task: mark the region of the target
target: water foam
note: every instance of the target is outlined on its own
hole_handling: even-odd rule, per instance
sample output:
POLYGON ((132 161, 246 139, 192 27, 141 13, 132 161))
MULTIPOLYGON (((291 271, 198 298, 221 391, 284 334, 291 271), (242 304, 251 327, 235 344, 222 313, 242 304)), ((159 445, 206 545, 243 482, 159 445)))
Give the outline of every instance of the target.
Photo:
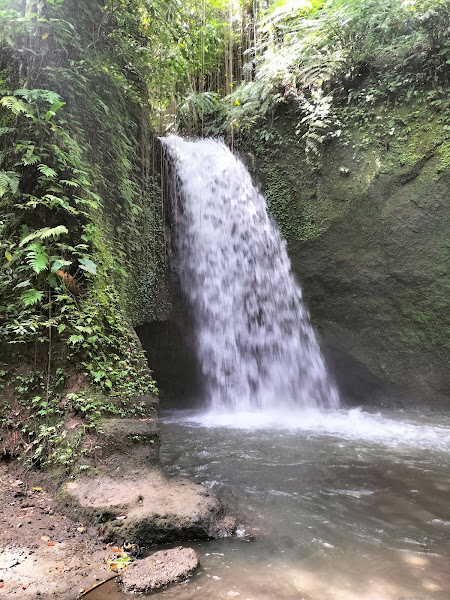
POLYGON ((284 240, 268 215, 265 200, 255 187, 245 166, 220 141, 210 140, 186 141, 173 135, 161 140, 167 151, 171 172, 175 171, 172 188, 172 203, 176 219, 175 245, 176 255, 174 262, 195 323, 196 349, 206 383, 208 404, 214 410, 250 410, 257 407, 264 412, 280 408, 308 407, 339 408, 338 392, 330 379, 306 309, 302 301, 301 289, 294 279, 284 240))
POLYGON ((223 427, 241 430, 277 430, 295 434, 314 436, 329 436, 354 441, 360 440, 392 447, 406 447, 428 449, 450 452, 450 425, 448 417, 443 424, 424 423, 411 419, 394 418, 394 415, 384 415, 380 413, 370 413, 356 408, 348 410, 321 410, 317 409, 249 411, 225 411, 221 412, 177 411, 165 417, 164 421, 170 423, 175 422, 208 428, 223 427))

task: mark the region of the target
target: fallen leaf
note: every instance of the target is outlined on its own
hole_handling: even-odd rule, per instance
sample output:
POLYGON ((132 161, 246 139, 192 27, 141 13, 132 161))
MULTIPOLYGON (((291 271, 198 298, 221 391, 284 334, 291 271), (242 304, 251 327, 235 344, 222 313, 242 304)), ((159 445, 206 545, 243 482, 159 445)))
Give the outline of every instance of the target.
POLYGON ((19 515, 16 517, 20 519, 25 517, 27 515, 23 514, 21 515, 19 515))
POLYGON ((116 520, 122 520, 127 518, 127 515, 123 514, 119 515, 116 518, 116 520))
POLYGON ((49 542, 48 541, 47 546, 53 546, 56 545, 52 542, 49 542))
POLYGON ((78 527, 77 530, 78 532, 83 533, 85 530, 85 528, 83 527, 78 527))
POLYGON ((40 487, 32 487, 32 490, 36 492, 41 492, 42 490, 42 488, 40 487))
POLYGON ((60 562, 56 564, 56 569, 63 569, 65 567, 65 563, 64 562, 60 562))
POLYGON ((23 585, 22 588, 23 590, 24 588, 24 590, 28 588, 30 584, 28 583, 27 583, 23 585))
POLYGON ((41 541, 48 542, 50 541, 50 537, 48 536, 43 536, 39 539, 41 539, 41 541))

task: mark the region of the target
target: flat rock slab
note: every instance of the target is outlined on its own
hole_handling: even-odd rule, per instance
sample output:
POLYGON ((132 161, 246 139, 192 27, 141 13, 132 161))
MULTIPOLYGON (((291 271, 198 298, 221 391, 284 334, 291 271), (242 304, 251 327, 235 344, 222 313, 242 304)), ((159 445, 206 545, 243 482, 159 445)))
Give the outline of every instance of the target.
POLYGON ((82 522, 96 523, 101 527, 105 541, 117 543, 131 541, 145 547, 157 544, 175 542, 184 539, 199 539, 225 537, 232 534, 235 528, 235 520, 227 515, 221 502, 214 494, 200 485, 185 480, 167 478, 159 468, 142 470, 128 471, 125 477, 105 475, 101 477, 80 477, 74 482, 68 484, 65 494, 66 500, 71 498, 72 510, 82 522))
POLYGON ((130 565, 122 577, 123 590, 128 593, 145 593, 162 588, 173 582, 178 582, 187 578, 199 565, 199 561, 195 551, 191 548, 176 547, 172 549, 159 551, 144 559, 130 565))

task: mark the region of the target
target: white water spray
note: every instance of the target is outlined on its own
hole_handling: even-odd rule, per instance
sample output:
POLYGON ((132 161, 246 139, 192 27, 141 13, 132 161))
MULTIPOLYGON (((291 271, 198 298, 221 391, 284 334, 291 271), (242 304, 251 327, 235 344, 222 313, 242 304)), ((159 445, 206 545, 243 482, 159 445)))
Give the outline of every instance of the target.
POLYGON ((307 407, 312 408, 339 408, 339 396, 327 373, 323 358, 301 296, 301 290, 293 276, 285 242, 268 215, 265 200, 255 188, 245 167, 222 142, 211 140, 186 141, 174 135, 161 140, 176 174, 177 221, 175 238, 176 266, 182 288, 193 313, 197 353, 206 382, 208 403, 212 410, 245 410, 307 407))

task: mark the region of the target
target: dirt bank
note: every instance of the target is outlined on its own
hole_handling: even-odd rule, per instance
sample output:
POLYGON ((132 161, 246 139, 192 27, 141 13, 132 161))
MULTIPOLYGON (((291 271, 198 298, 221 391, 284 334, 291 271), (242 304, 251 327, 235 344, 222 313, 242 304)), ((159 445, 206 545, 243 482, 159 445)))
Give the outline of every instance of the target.
POLYGON ((96 530, 59 513, 54 507, 56 503, 53 495, 48 492, 45 485, 39 486, 39 478, 35 473, 32 478, 18 477, 19 471, 0 463, 0 515, 2 526, 0 532, 0 597, 19 599, 44 599, 73 600, 82 589, 86 589, 112 574, 105 569, 108 556, 113 554, 112 546, 104 543, 99 537, 96 530))
POLYGON ((225 515, 223 506, 217 498, 201 486, 184 480, 167 479, 158 468, 147 471, 144 478, 113 478, 106 476, 99 478, 85 478, 63 484, 63 491, 58 493, 45 475, 34 472, 25 476, 15 467, 0 462, 0 515, 2 526, 0 533, 0 598, 74 600, 80 592, 113 575, 106 564, 117 557, 117 547, 126 539, 130 542, 138 542, 137 551, 143 551, 157 543, 199 538, 222 537, 231 534, 235 525, 234 519, 225 515))

